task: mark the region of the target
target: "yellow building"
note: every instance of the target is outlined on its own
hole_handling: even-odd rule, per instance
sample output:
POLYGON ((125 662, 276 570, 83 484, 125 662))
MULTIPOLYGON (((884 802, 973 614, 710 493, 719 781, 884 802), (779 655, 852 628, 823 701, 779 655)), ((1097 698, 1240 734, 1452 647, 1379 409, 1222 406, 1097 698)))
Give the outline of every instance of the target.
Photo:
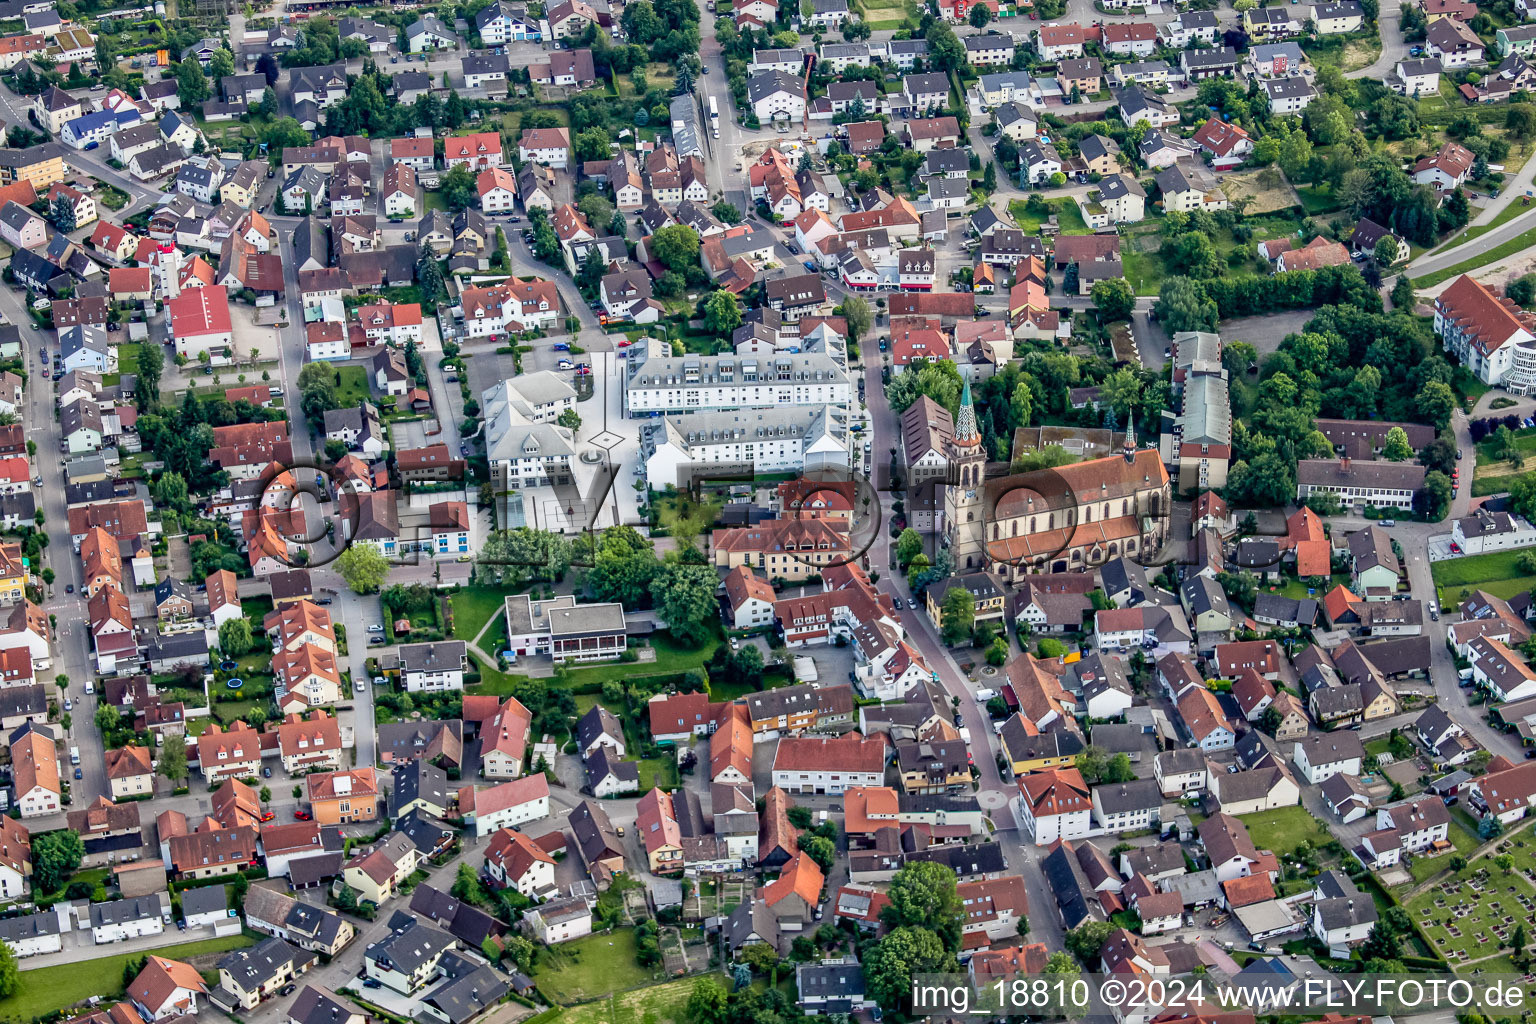
POLYGON ((1005 585, 998 575, 987 572, 978 572, 960 576, 954 576, 928 588, 926 592, 926 611, 931 622, 937 627, 942 627, 942 609, 949 592, 956 589, 969 591, 974 603, 974 622, 994 621, 1002 625, 1005 619, 1007 595, 1005 585))
POLYGON ((51 142, 21 149, 0 148, 0 185, 13 184, 22 181, 29 181, 40 195, 46 192, 49 186, 65 179, 65 159, 67 152, 59 143, 51 142))
POLYGON ((1004 755, 1015 775, 1070 766, 1084 749, 1082 738, 1074 731, 1058 730, 1042 733, 1020 714, 1015 714, 1001 727, 1000 734, 1004 755))

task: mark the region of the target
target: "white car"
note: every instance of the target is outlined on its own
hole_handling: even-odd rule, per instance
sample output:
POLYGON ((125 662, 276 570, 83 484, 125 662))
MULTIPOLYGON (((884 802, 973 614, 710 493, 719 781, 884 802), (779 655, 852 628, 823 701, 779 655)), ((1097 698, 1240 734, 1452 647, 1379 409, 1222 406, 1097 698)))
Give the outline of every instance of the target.
POLYGON ((359 693, 365 692, 366 684, 361 680, 357 680, 355 683, 355 691, 359 693))
POLYGON ((372 624, 367 627, 367 632, 372 633, 383 633, 384 631, 382 624, 372 624))
POLYGON ((87 680, 84 685, 84 692, 88 695, 94 694, 94 682, 87 680))

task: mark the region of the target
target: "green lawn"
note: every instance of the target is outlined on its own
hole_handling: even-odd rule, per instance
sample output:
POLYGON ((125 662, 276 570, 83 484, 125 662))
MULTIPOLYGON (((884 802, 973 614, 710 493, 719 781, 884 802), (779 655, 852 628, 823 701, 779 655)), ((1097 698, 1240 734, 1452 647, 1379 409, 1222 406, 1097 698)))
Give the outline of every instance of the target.
POLYGON ((366 367, 349 365, 337 367, 335 393, 338 408, 349 408, 369 398, 366 367))
POLYGON ((1516 565, 1524 551, 1514 550, 1443 560, 1432 563, 1431 570, 1442 606, 1453 606, 1459 603, 1465 590, 1483 589, 1497 596, 1507 598, 1536 587, 1536 576, 1524 575, 1516 565))
POLYGON ((1425 289, 1506 258, 1536 244, 1536 228, 1531 228, 1496 247, 1445 269, 1413 279, 1413 286, 1418 289, 1425 289))
POLYGON ((1158 296, 1165 274, 1164 263, 1159 252, 1142 252, 1134 250, 1134 240, 1129 247, 1122 250, 1122 260, 1125 279, 1131 284, 1136 295, 1143 296, 1158 296))
POLYGON ((632 988, 656 979, 658 975, 637 964, 635 959, 636 945, 633 929, 624 928, 607 935, 598 934, 542 950, 532 976, 544 996, 558 1003, 565 1004, 587 1000, 632 988))
MULTIPOLYGON (((58 1011, 92 996, 98 996, 109 1002, 118 999, 124 990, 123 973, 125 964, 139 954, 126 953, 113 956, 102 956, 73 963, 19 972, 19 986, 12 996, 0 1002, 0 1021, 23 1022, 58 1011)), ((157 955, 173 959, 183 959, 204 954, 219 953, 252 945, 253 939, 243 934, 227 937, 164 947, 152 951, 157 955)))
POLYGON ((1327 185, 1315 186, 1296 186, 1296 191, 1301 201, 1302 206, 1308 215, 1319 215, 1329 213, 1339 208, 1339 203, 1332 187, 1327 185))
MULTIPOLYGON (((1504 460, 1498 459, 1495 453, 1497 445, 1491 435, 1476 445, 1476 465, 1480 467, 1502 463, 1504 460)), ((1536 453, 1536 429, 1521 429, 1514 430, 1517 448, 1528 456, 1536 453)))
MULTIPOLYGON (((564 676, 572 686, 598 685, 611 679, 621 680, 640 675, 659 675, 680 673, 701 668, 712 659, 716 648, 724 642, 722 629, 718 621, 712 621, 710 638, 702 646, 695 648, 679 643, 666 630, 650 636, 648 644, 657 651, 655 662, 618 662, 568 670, 564 676)), ((495 661, 491 656, 481 656, 482 681, 473 692, 497 694, 510 693, 514 683, 526 677, 484 669, 495 661)))
POLYGON ((1471 831, 1459 820, 1453 817, 1448 833, 1448 838, 1455 848, 1453 852, 1430 858, 1414 857, 1410 864, 1410 871, 1416 883, 1421 882, 1449 867, 1449 860, 1455 855, 1469 856, 1481 843, 1475 833, 1471 831))
POLYGON ((1027 235, 1038 235, 1046 220, 1053 213, 1057 216, 1060 234, 1087 234, 1091 233, 1082 217, 1081 212, 1074 201, 1068 197, 1048 201, 1049 211, 1041 213, 1031 212, 1025 200, 1011 200, 1008 205, 1008 213, 1027 235))
POLYGON ((642 759, 637 762, 640 784, 640 792, 644 794, 655 788, 672 789, 678 785, 678 775, 673 759, 667 755, 658 758, 642 759))
POLYGON ((1327 841, 1328 835, 1318 820, 1301 806, 1290 806, 1243 816, 1238 819, 1246 826, 1256 847, 1261 850, 1267 849, 1282 857, 1291 851, 1304 840, 1316 844, 1327 841))
POLYGON ((561 1024, 633 1024, 637 1021, 645 1021, 654 1024, 671 1024, 684 1020, 684 1009, 698 979, 686 978, 636 990, 558 1011, 561 1024))
POLYGON ((449 597, 453 618, 453 636, 467 642, 472 640, 484 626, 503 611, 505 597, 523 588, 472 585, 453 592, 449 597))

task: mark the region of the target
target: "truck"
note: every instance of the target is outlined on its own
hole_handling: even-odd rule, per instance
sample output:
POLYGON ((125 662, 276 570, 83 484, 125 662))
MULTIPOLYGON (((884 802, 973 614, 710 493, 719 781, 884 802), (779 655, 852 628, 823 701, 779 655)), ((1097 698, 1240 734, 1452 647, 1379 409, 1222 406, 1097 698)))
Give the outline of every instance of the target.
POLYGON ((72 765, 79 765, 81 762, 81 757, 78 745, 70 747, 70 761, 72 765))
POLYGON ((709 106, 710 124, 713 138, 718 139, 720 136, 720 127, 718 105, 716 96, 709 96, 709 106))

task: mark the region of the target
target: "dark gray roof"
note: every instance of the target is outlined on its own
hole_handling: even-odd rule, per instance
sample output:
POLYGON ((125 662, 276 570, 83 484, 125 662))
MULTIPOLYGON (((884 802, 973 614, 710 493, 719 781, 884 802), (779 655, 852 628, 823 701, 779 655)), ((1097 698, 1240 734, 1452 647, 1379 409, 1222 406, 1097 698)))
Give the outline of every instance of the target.
POLYGON ((623 744, 624 740, 623 727, 618 718, 600 705, 595 705, 580 718, 577 724, 577 738, 579 750, 584 751, 594 742, 603 736, 611 736, 623 744))
POLYGON ((50 910, 20 917, 16 917, 0 920, 0 939, 13 945, 42 936, 60 934, 61 930, 58 915, 50 910))
POLYGON ((348 1015, 358 1012, 354 1006, 331 990, 315 984, 306 984, 299 991, 288 1011, 289 1018, 299 1024, 337 1024, 348 1019, 348 1015))
POLYGON ((1067 930, 1073 929, 1087 920, 1102 920, 1097 900, 1091 897, 1092 888, 1088 883, 1069 845, 1061 842, 1051 850, 1041 862, 1041 868, 1049 889, 1055 897, 1060 915, 1067 930))
POLYGON ((633 783, 638 789, 639 781, 638 766, 635 762, 622 760, 609 755, 609 747, 601 746, 589 757, 586 763, 587 782, 592 788, 611 775, 624 783, 633 783))
POLYGON ((431 806, 447 810, 450 800, 451 791, 445 771, 434 765, 418 759, 395 765, 391 772, 390 817, 400 817, 414 801, 423 800, 431 806))
POLYGON ((452 951, 443 956, 439 965, 450 980, 431 991, 422 1001, 439 1011, 432 1018, 446 1018, 450 1024, 462 1024, 481 1013, 504 998, 510 990, 509 983, 485 965, 473 962, 452 951))
POLYGON ((448 930, 450 934, 477 950, 485 939, 501 933, 505 928, 493 916, 430 885, 423 884, 417 887, 412 894, 409 908, 412 912, 435 922, 448 930))
POLYGON ((1153 778, 1122 783, 1100 784, 1092 789, 1095 800, 1106 813, 1122 813, 1160 807, 1161 796, 1157 782, 1153 778))
POLYGON ((182 913, 184 919, 203 914, 228 911, 228 901, 223 886, 210 886, 184 890, 181 895, 182 913))
POLYGON ((365 955, 367 959, 409 975, 455 945, 455 938, 442 929, 405 914, 397 912, 391 920, 392 932, 388 937, 367 947, 365 955))
POLYGON ((318 956, 313 952, 297 949, 279 937, 269 937, 251 947, 237 950, 220 960, 218 966, 221 972, 228 972, 232 981, 246 992, 255 992, 280 975, 292 964, 294 974, 302 973, 318 956))

